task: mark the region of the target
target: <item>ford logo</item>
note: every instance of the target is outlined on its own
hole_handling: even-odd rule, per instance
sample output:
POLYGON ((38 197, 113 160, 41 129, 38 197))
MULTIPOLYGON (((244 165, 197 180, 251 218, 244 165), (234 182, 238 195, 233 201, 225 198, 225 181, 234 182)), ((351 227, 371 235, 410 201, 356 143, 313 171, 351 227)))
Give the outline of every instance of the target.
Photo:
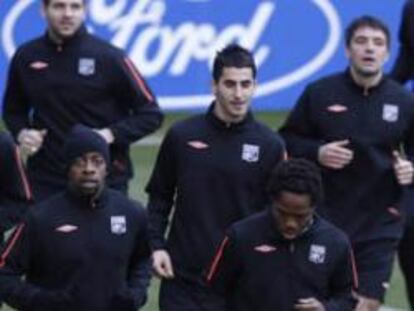
MULTIPOLYGON (((288 88, 309 77, 319 70, 329 61, 336 51, 340 41, 341 23, 337 11, 330 0, 313 0, 297 2, 289 0, 258 1, 254 0, 118 0, 88 0, 89 7, 87 25, 90 30, 126 50, 141 72, 149 81, 163 107, 168 109, 191 108, 206 106, 211 100, 209 86, 211 62, 216 52, 230 42, 237 42, 253 51, 259 68, 259 82, 255 98, 270 103, 274 94, 288 88)), ((4 51, 8 58, 12 57, 17 45, 42 33, 44 26, 39 15, 39 0, 20 0, 11 5, 3 19, 1 39, 4 51)))

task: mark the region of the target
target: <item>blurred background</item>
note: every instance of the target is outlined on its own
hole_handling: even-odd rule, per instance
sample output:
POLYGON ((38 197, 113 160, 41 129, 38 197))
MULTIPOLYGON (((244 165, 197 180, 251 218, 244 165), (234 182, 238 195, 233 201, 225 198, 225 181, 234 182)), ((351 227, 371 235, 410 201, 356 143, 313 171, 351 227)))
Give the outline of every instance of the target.
MULTIPOLYGON (((171 111, 200 109, 210 102, 210 64, 215 52, 230 42, 238 42, 253 51, 259 68, 259 82, 254 109, 259 110, 286 110, 292 106, 305 84, 321 76, 344 68, 346 61, 344 56, 342 34, 345 27, 353 18, 365 14, 374 15, 384 20, 389 26, 393 35, 392 55, 387 68, 393 63, 396 52, 398 27, 403 0, 233 0, 89 0, 88 28, 101 37, 126 50, 157 95, 163 108, 171 111)), ((44 32, 44 22, 40 14, 40 0, 0 0, 1 39, 0 46, 0 93, 4 88, 9 59, 18 45, 44 32)))

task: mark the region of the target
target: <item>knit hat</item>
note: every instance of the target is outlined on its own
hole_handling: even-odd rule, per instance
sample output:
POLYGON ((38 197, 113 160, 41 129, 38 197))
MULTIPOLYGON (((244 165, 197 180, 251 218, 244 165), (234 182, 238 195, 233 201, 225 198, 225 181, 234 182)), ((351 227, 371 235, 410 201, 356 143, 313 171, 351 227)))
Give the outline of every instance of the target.
POLYGON ((67 136, 64 146, 65 158, 67 167, 69 167, 76 159, 89 152, 97 152, 101 154, 105 160, 106 164, 108 165, 110 161, 109 151, 109 147, 106 141, 97 133, 90 128, 80 124, 76 124, 71 130, 67 136))

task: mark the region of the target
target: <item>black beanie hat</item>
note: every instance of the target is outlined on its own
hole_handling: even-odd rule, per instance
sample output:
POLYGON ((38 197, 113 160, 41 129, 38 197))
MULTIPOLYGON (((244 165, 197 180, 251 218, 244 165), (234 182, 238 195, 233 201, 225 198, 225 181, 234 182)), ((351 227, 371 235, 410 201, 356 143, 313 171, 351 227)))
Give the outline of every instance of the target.
POLYGON ((105 160, 106 164, 109 165, 109 147, 106 141, 97 133, 90 128, 80 124, 77 124, 72 128, 67 137, 65 141, 64 150, 65 154, 66 166, 69 167, 76 159, 89 152, 97 152, 101 154, 105 160))

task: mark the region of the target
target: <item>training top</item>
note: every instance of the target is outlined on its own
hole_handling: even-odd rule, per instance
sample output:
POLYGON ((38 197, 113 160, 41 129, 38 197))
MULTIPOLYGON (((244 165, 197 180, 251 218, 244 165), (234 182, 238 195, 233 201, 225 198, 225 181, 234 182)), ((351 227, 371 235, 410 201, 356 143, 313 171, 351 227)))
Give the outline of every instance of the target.
POLYGON ((132 175, 131 165, 129 157, 129 145, 157 129, 161 125, 162 115, 153 94, 129 58, 119 49, 88 33, 83 27, 72 38, 59 45, 52 41, 47 34, 19 47, 12 59, 3 104, 3 116, 7 126, 15 137, 24 128, 47 129, 47 134, 42 148, 28 160, 28 170, 31 178, 55 183, 65 187, 66 181, 63 150, 62 146, 66 135, 74 125, 79 123, 95 129, 110 127, 116 139, 110 147, 111 159, 109 185, 126 182, 132 175))
POLYGON ((21 310, 35 310, 37 297, 60 292, 70 296, 71 310, 110 311, 119 311, 114 304, 117 295, 129 293, 140 306, 145 302, 150 275, 149 267, 150 253, 148 242, 148 228, 146 212, 138 202, 133 202, 116 190, 105 190, 97 200, 91 201, 79 196, 68 190, 46 200, 30 209, 26 221, 20 225, 9 239, 0 261, 0 297, 12 307, 21 310))
POLYGON ((24 164, 21 158, 19 148, 15 144, 12 137, 9 133, 4 132, 0 134, 0 235, 7 230, 20 221, 23 216, 26 212, 28 207, 32 200, 32 192, 25 171, 24 164))
POLYGON ((299 300, 312 297, 320 301, 324 306, 326 311, 353 310, 355 303, 352 292, 357 286, 357 280, 349 241, 344 233, 318 216, 314 217, 313 224, 304 232, 294 239, 290 240, 285 239, 277 228, 276 222, 269 209, 234 224, 228 231, 226 236, 218 249, 207 276, 207 283, 227 300, 227 310, 236 311, 292 311, 299 300))
POLYGON ((198 278, 207 266, 226 230, 230 224, 262 209, 266 200, 266 186, 267 178, 275 164, 284 159, 285 153, 284 145, 280 137, 273 131, 264 125, 256 121, 250 112, 241 123, 227 124, 214 116, 214 103, 206 114, 198 115, 175 124, 168 132, 161 146, 151 178, 146 189, 149 195, 150 236, 153 249, 167 249, 172 258, 175 274, 187 278, 198 278), (167 243, 164 237, 170 214, 174 205, 174 212, 167 243))
POLYGON ((377 86, 366 90, 356 84, 348 71, 327 77, 309 85, 301 96, 285 123, 280 129, 280 133, 286 141, 289 156, 308 158, 318 163, 318 150, 321 145, 334 141, 350 140, 346 147, 353 151, 353 161, 342 169, 330 169, 322 166, 323 179, 325 194, 325 204, 319 208, 319 213, 347 233, 352 242, 384 238, 397 238, 401 235, 402 223, 399 203, 403 187, 398 184, 393 167, 394 159, 393 152, 403 147, 409 159, 413 161, 414 149, 414 96, 391 79, 383 78, 377 86))

